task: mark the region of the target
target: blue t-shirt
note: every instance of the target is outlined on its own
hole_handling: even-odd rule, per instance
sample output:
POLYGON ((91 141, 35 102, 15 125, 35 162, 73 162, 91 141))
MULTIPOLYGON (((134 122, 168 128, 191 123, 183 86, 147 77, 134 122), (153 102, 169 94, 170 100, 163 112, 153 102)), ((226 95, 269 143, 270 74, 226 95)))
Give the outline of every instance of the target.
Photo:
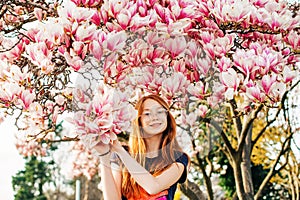
MULTIPOLYGON (((175 152, 175 154, 176 162, 181 163, 184 165, 184 170, 181 176, 176 183, 173 184, 168 190, 167 200, 172 200, 174 199, 174 195, 177 188, 177 184, 185 182, 185 181, 187 177, 187 173, 188 157, 185 153, 181 152, 175 152)), ((152 158, 146 158, 145 167, 148 171, 151 164, 152 163, 158 158, 156 157, 152 158)), ((126 197, 122 197, 122 200, 127 200, 127 198, 126 197)))

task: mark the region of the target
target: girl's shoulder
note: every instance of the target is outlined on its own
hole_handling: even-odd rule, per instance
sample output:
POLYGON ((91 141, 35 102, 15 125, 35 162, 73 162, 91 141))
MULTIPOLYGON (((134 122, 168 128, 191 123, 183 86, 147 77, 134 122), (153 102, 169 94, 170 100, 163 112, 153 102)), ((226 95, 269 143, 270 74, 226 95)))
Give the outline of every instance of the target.
POLYGON ((189 161, 189 157, 185 152, 179 151, 175 151, 174 154, 176 162, 179 162, 185 165, 186 166, 188 165, 189 161))

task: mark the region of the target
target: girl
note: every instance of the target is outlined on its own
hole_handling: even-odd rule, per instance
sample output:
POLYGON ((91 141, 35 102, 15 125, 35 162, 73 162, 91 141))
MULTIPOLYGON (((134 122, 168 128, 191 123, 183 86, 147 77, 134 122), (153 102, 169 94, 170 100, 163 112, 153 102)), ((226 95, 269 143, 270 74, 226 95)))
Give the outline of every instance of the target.
POLYGON ((173 200, 175 191, 177 187, 177 183, 182 183, 186 180, 187 172, 187 167, 189 160, 187 155, 183 153, 176 140, 176 126, 175 119, 169 111, 169 106, 162 98, 156 95, 150 95, 141 98, 136 105, 138 115, 136 119, 133 123, 133 131, 130 135, 128 149, 128 151, 123 148, 119 141, 114 141, 108 145, 99 143, 95 148, 100 157, 100 165, 104 199, 109 200, 173 200), (111 152, 116 152, 115 160, 111 162, 111 152), (121 161, 119 167, 116 167, 117 159, 121 161))

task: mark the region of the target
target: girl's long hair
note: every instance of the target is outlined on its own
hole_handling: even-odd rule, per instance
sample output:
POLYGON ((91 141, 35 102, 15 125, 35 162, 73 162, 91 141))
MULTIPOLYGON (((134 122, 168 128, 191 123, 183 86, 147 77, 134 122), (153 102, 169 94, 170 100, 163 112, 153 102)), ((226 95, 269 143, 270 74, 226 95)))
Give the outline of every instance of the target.
MULTIPOLYGON (((169 106, 160 96, 156 95, 149 95, 143 97, 137 102, 136 107, 138 114, 137 118, 133 122, 133 130, 129 138, 129 152, 141 165, 145 167, 146 144, 143 135, 143 131, 140 120, 140 116, 142 115, 144 102, 148 99, 151 99, 156 101, 164 107, 167 111, 167 126, 166 130, 162 134, 162 138, 160 142, 160 146, 159 159, 158 159, 150 165, 149 171, 155 176, 159 175, 173 163, 175 162, 178 157, 174 152, 182 152, 182 150, 178 144, 176 137, 176 123, 174 118, 169 111, 169 106)), ((129 172, 124 168, 122 176, 122 194, 129 199, 136 199, 140 198, 140 194, 145 192, 136 182, 131 176, 129 172)))

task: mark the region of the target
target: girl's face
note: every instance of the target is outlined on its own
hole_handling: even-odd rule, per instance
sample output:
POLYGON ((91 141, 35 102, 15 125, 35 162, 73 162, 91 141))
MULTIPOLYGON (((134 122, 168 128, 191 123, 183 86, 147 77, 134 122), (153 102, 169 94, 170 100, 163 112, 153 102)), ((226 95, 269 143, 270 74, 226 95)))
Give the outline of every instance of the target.
POLYGON ((168 122, 167 121, 167 110, 160 104, 156 101, 152 99, 147 99, 143 104, 143 111, 141 117, 141 124, 145 134, 149 136, 159 134, 161 134, 167 127, 168 122))

